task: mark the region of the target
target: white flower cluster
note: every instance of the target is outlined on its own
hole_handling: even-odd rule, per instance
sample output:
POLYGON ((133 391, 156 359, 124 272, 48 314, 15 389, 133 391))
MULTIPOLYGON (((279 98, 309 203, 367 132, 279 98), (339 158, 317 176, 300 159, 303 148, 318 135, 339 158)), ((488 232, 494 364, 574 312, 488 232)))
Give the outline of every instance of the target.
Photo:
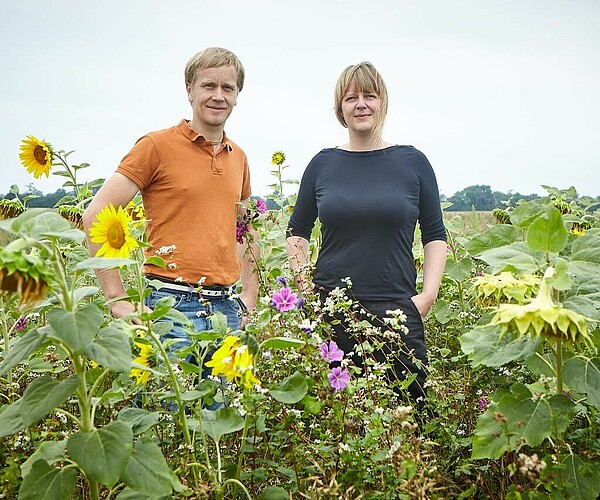
POLYGON ((163 246, 158 249, 155 251, 156 255, 168 255, 174 253, 176 246, 174 245, 170 245, 168 246, 163 246))
POLYGON ((519 461, 519 470, 522 474, 527 476, 533 480, 541 472, 545 469, 547 465, 545 461, 539 459, 538 455, 536 454, 529 456, 521 452, 518 457, 519 461))

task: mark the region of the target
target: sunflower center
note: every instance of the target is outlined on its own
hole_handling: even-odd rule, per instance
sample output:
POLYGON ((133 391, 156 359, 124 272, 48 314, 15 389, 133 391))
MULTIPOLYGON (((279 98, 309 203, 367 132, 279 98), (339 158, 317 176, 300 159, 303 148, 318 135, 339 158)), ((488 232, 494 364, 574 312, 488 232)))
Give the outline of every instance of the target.
POLYGON ((122 226, 119 224, 113 224, 108 228, 107 233, 107 238, 108 242, 112 248, 121 249, 125 243, 125 233, 122 226))
POLYGON ((38 145, 36 145, 35 150, 34 148, 33 154, 37 162, 41 165, 45 165, 46 163, 46 152, 42 146, 38 145))

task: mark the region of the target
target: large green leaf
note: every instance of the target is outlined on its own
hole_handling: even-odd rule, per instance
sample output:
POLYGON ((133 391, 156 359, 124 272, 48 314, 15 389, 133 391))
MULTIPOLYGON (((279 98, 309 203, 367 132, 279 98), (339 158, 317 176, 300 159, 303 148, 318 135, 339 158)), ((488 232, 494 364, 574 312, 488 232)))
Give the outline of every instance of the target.
POLYGON ((106 327, 102 328, 94 340, 86 347, 85 352, 87 357, 97 362, 101 365, 109 368, 117 372, 128 372, 131 367, 131 348, 128 335, 114 323, 112 323, 106 327))
POLYGON ((64 453, 67 439, 59 441, 43 441, 36 450, 21 466, 21 476, 24 477, 29 474, 33 466, 38 460, 42 460, 50 465, 61 460, 64 460, 64 453))
POLYGON ((124 422, 118 421, 113 421, 103 428, 95 429, 90 432, 79 432, 72 435, 69 439, 67 445, 67 450, 72 459, 79 465, 86 475, 99 482, 108 485, 114 485, 123 473, 132 452, 133 444, 133 434, 130 426, 124 422))
POLYGON ((262 347, 266 349, 281 349, 292 348, 294 349, 302 347, 306 343, 299 339, 288 337, 272 337, 262 342, 262 347))
POLYGON ((528 202, 517 205, 510 215, 510 219, 512 224, 519 227, 526 228, 540 216, 541 216, 548 205, 546 201, 542 199, 535 199, 528 202))
POLYGON ((46 374, 35 379, 26 389, 21 398, 4 409, 0 416, 0 437, 13 434, 34 424, 53 410, 58 407, 70 396, 74 393, 79 383, 79 379, 75 374, 59 383, 46 374))
POLYGON ((202 413, 202 422, 205 433, 211 437, 217 444, 223 435, 235 432, 243 428, 244 426, 244 419, 235 408, 222 408, 217 411, 203 410, 202 413))
POLYGON ((50 328, 42 327, 43 328, 29 330, 12 345, 9 351, 5 356, 0 365, 0 376, 21 362, 27 361, 30 355, 38 349, 38 347, 42 345, 46 339, 47 332, 50 328))
POLYGON ((462 349, 469 357, 472 362, 473 366, 485 365, 491 367, 501 366, 513 361, 525 359, 536 351, 538 346, 541 341, 539 337, 521 336, 514 335, 509 332, 502 335, 500 327, 495 325, 487 325, 476 327, 459 337, 459 341, 462 349))
POLYGON ((143 437, 136 442, 124 472, 121 478, 126 485, 133 490, 151 495, 154 497, 170 494, 174 487, 179 483, 169 468, 158 445, 148 437, 143 437))
POLYGON ((151 495, 155 497, 170 494, 173 487, 171 472, 166 462, 158 445, 152 441, 150 437, 145 437, 138 440, 135 445, 124 472, 121 477, 124 483, 130 488, 136 491, 151 495))
POLYGON ((151 495, 136 491, 130 488, 126 487, 117 495, 116 500, 173 500, 173 497, 170 495, 159 496, 151 495))
POLYGON ((75 265, 73 269, 76 271, 81 271, 101 269, 110 269, 129 265, 138 264, 138 262, 132 259, 118 258, 92 257, 94 258, 89 258, 75 265))
POLYGON ((568 233, 565 227, 560 211, 553 207, 547 207, 543 216, 536 219, 529 227, 527 234, 527 242, 530 248, 535 251, 540 251, 553 253, 557 253, 563 250, 566 244, 568 237, 568 233))
POLYGON ((589 403, 600 410, 600 358, 589 359, 587 358, 576 356, 565 361, 563 370, 564 380, 567 385, 575 391, 582 393, 587 395, 589 403))
POLYGON ((288 500, 291 494, 283 488, 278 486, 270 486, 263 490, 257 500, 288 500))
POLYGON ((431 311, 438 322, 443 325, 454 319, 457 319, 459 315, 459 311, 451 306, 451 303, 441 298, 435 302, 431 311))
POLYGON ((138 435, 144 433, 152 427, 158 424, 160 415, 158 412, 151 412, 138 408, 123 408, 118 415, 118 420, 122 421, 130 425, 131 428, 134 435, 138 435))
POLYGON ((71 498, 75 488, 77 479, 77 470, 74 468, 68 468, 58 469, 49 465, 43 460, 39 460, 33 464, 29 474, 25 476, 19 490, 19 500, 48 500, 67 499, 71 498))
POLYGON ((512 225, 497 224, 484 231, 484 232, 473 237, 465 244, 465 248, 470 255, 477 256, 487 250, 504 246, 509 245, 520 239, 521 233, 518 228, 512 225))
POLYGON ((558 439, 567 427, 574 414, 574 403, 564 395, 555 395, 548 398, 544 396, 534 397, 528 388, 521 384, 513 384, 508 392, 503 395, 498 402, 491 405, 484 414, 479 417, 473 439, 472 457, 476 459, 483 458, 497 459, 505 452, 519 449, 526 444, 533 447, 540 445, 547 437, 558 439))
POLYGON ((102 325, 103 317, 102 310, 94 304, 87 304, 74 312, 70 312, 63 309, 57 308, 52 309, 48 315, 48 321, 53 330, 52 336, 61 340, 72 350, 77 354, 82 353, 87 348, 102 325))
POLYGON ((86 298, 94 295, 99 292, 100 288, 95 286, 83 286, 85 287, 80 287, 75 290, 75 302, 78 303, 82 302, 86 298))
POLYGON ((473 264, 469 257, 456 261, 453 259, 448 259, 446 263, 445 270, 445 275, 457 282, 461 282, 467 279, 470 275, 472 270, 473 264))
POLYGON ((302 400, 308 391, 308 385, 305 376, 299 372, 296 372, 282 381, 275 387, 269 389, 269 392, 274 399, 286 404, 293 404, 302 400))
POLYGON ((16 218, 10 221, 9 230, 15 234, 26 235, 37 240, 46 239, 50 239, 66 241, 72 241, 76 243, 81 243, 85 237, 85 233, 72 227, 71 224, 54 210, 42 208, 31 208, 16 218))
POLYGON ((596 235, 584 234, 573 242, 571 249, 571 260, 575 262, 576 261, 586 262, 600 265, 600 236, 596 235))
POLYGON ((518 274, 526 274, 535 273, 544 263, 543 254, 538 256, 532 253, 527 244, 523 242, 516 242, 509 245, 484 251, 477 257, 489 265, 489 274, 497 274, 503 271, 512 271, 518 274))
POLYGON ((597 458, 593 460, 573 454, 570 454, 563 457, 559 465, 554 462, 553 457, 547 457, 545 461, 549 465, 543 474, 543 478, 551 478, 551 483, 558 484, 559 488, 556 492, 559 496, 556 495, 552 498, 559 498, 597 500, 600 494, 600 462, 597 458))

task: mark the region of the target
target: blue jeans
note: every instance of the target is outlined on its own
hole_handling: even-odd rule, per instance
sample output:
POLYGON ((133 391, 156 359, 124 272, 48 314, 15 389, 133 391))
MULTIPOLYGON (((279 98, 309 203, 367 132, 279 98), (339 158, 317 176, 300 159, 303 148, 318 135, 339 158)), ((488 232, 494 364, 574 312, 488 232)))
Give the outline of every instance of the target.
MULTIPOLYGON (((148 307, 153 308, 161 298, 171 296, 176 299, 173 308, 185 315, 193 323, 195 331, 206 331, 212 328, 210 323, 209 316, 216 312, 221 312, 226 316, 228 326, 234 330, 239 329, 241 321, 241 310, 238 300, 231 297, 202 297, 196 292, 186 292, 170 290, 166 286, 159 290, 153 289, 145 302, 148 307)), ((174 322, 172 329, 161 337, 162 341, 173 339, 177 341, 171 345, 170 350, 175 350, 191 345, 191 340, 188 336, 184 327, 180 322, 174 322)))
MULTIPOLYGON (((196 292, 185 292, 173 290, 164 287, 159 290, 153 289, 145 302, 148 307, 153 308, 161 298, 171 296, 175 298, 173 308, 182 313, 192 322, 196 331, 206 331, 212 328, 208 317, 216 312, 221 312, 226 316, 228 326, 234 330, 240 329, 241 319, 241 308, 238 300, 228 296, 218 297, 202 297, 196 292)), ((177 340, 167 349, 172 351, 191 345, 191 340, 188 336, 184 327, 180 322, 174 322, 172 329, 161 337, 162 342, 173 339, 177 340)), ((210 359, 215 350, 210 350, 205 356, 200 378, 205 380, 212 370, 204 365, 210 359)), ((214 401, 210 404, 203 407, 210 410, 218 410, 224 406, 222 402, 214 401)), ((198 364, 198 360, 191 355, 186 358, 187 362, 198 364)), ((167 403, 166 407, 172 411, 176 411, 176 405, 167 403)))

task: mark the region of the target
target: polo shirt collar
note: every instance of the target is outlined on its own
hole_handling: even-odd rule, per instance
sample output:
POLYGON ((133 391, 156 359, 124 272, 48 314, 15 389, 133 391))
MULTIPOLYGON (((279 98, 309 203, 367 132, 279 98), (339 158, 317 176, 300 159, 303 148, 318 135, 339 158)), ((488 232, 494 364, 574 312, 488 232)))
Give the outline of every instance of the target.
MULTIPOLYGON (((190 128, 188 120, 182 119, 178 125, 178 127, 181 132, 186 138, 192 142, 195 142, 199 139, 206 141, 205 137, 201 134, 197 132, 190 128)), ((224 131, 223 133, 223 139, 222 143, 224 148, 228 151, 232 151, 233 149, 232 143, 229 140, 224 131)))

